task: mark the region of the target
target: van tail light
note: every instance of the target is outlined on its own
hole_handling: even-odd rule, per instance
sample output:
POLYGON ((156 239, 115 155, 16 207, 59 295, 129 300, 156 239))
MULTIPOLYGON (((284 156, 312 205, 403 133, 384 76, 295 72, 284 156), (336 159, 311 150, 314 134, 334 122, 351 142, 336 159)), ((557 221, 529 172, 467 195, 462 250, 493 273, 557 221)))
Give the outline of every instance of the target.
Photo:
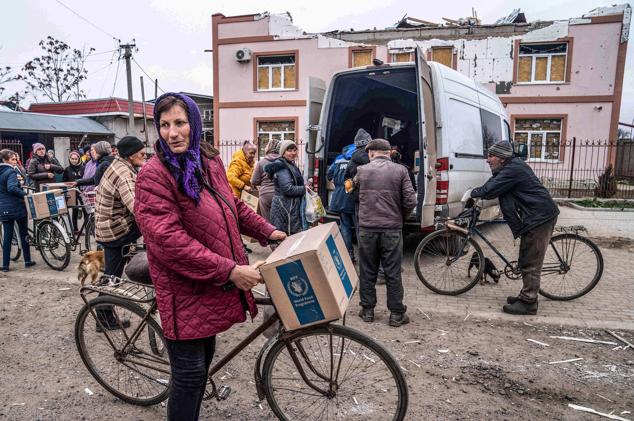
POLYGON ((448 172, 449 170, 449 158, 441 158, 437 159, 436 166, 437 175, 436 192, 436 204, 442 205, 443 204, 447 204, 448 200, 449 182, 448 172))
POLYGON ((319 191, 319 175, 320 159, 316 158, 314 160, 314 168, 312 180, 312 184, 314 192, 318 193, 319 191))

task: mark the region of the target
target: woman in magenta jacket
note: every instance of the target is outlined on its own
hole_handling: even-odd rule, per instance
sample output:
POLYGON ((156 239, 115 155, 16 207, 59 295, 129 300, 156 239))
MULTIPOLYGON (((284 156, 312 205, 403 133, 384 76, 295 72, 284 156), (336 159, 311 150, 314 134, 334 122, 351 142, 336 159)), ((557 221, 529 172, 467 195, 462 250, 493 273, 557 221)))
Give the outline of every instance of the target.
POLYGON ((254 238, 266 245, 267 239, 282 240, 285 236, 233 195, 217 150, 204 141, 201 145, 202 136, 200 112, 194 101, 187 96, 175 93, 166 93, 157 99, 154 114, 159 138, 155 145, 156 154, 143 168, 137 177, 135 201, 135 217, 146 243, 151 276, 156 290, 157 302, 171 364, 172 384, 168 405, 168 420, 194 420, 198 417, 207 379, 207 372, 215 350, 215 335, 228 329, 235 323, 245 322, 247 310, 253 319, 258 312, 250 289, 261 281, 260 271, 250 266, 241 241, 241 233, 254 238))

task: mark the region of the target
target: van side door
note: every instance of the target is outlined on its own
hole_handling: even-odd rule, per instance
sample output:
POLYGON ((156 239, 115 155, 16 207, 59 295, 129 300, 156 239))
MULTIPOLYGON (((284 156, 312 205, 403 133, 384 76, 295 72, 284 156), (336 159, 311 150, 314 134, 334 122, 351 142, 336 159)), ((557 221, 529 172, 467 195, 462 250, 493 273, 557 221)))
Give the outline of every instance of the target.
POLYGON ((416 65, 418 96, 419 136, 420 141, 419 148, 422 163, 418 177, 419 205, 421 201, 420 194, 425 194, 422 200, 421 219, 421 228, 433 226, 436 202, 436 187, 437 181, 436 166, 437 156, 435 106, 431 69, 425 59, 421 47, 416 47, 416 65))

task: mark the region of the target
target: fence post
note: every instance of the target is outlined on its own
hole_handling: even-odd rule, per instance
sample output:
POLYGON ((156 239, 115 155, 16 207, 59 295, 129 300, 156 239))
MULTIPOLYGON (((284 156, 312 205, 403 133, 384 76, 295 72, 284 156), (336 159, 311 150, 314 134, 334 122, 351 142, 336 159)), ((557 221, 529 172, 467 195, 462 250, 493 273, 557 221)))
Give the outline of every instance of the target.
POLYGON ((576 137, 573 137, 572 150, 570 173, 568 192, 568 198, 571 198, 572 187, 573 181, 573 176, 575 161, 576 140, 576 137))

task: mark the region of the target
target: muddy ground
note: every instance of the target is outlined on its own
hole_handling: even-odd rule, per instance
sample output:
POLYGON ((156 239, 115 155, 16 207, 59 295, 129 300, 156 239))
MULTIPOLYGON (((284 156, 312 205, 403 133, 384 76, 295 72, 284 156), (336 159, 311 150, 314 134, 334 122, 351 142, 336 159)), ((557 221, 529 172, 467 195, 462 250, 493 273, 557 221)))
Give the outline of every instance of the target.
MULTIPOLYGON (((634 350, 607 345, 571 342, 550 338, 551 335, 582 337, 614 341, 605 331, 546 325, 527 325, 520 320, 512 322, 428 313, 429 318, 416 310, 411 324, 399 329, 387 327, 388 312, 377 308, 377 319, 374 324, 364 324, 356 315, 358 308, 355 303, 349 310, 347 323, 379 340, 392 351, 405 370, 409 391, 408 419, 561 419, 566 420, 597 419, 595 415, 581 413, 568 407, 570 403, 633 419, 626 411, 634 412, 634 350), (582 357, 576 362, 553 364, 548 363, 582 357), (549 344, 548 347, 527 341, 529 338, 549 344)), ((72 272, 52 272, 40 265, 33 271, 15 270, 0 279, 0 419, 17 420, 64 420, 91 419, 156 420, 165 417, 165 405, 142 408, 124 403, 101 388, 85 369, 76 350, 73 335, 74 319, 82 304, 72 272), (86 388, 95 394, 88 395, 86 388)), ((253 361, 264 340, 260 338, 223 371, 224 380, 216 382, 232 387, 233 392, 227 401, 205 402, 201 414, 204 419, 265 420, 273 417, 265 402, 259 403, 252 383, 253 361)), ((217 355, 222 355, 255 325, 246 323, 221 336, 218 341, 217 355)), ((621 331, 621 335, 633 342, 634 332, 621 331)))

